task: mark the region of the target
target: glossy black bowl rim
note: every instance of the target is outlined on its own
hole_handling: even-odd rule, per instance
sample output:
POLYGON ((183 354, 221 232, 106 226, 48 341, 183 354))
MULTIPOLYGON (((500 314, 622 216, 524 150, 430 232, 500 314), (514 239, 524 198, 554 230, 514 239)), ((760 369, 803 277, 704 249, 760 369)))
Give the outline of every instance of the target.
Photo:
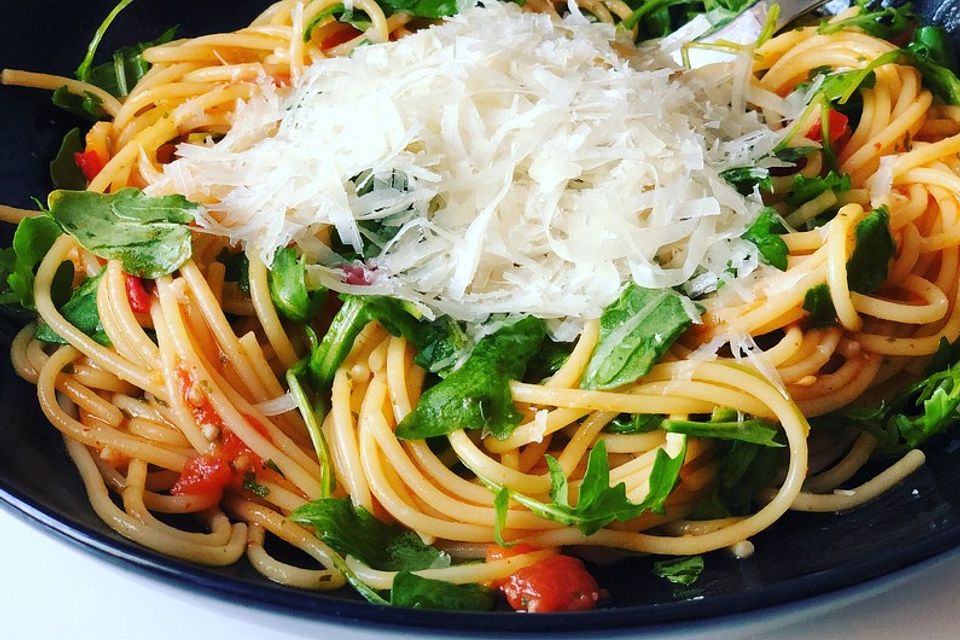
POLYGON ((770 585, 761 592, 713 594, 708 598, 580 612, 530 615, 403 609, 377 605, 294 589, 271 583, 253 585, 212 573, 203 567, 163 555, 130 541, 115 539, 47 508, 8 484, 0 476, 0 504, 30 524, 127 570, 141 570, 150 576, 182 589, 195 589, 206 595, 263 609, 336 623, 360 623, 395 628, 485 632, 554 632, 645 627, 681 624, 774 608, 781 605, 801 606, 818 598, 840 596, 842 591, 868 587, 874 581, 901 573, 924 561, 934 561, 960 549, 960 528, 930 533, 913 544, 851 564, 835 567, 770 585))

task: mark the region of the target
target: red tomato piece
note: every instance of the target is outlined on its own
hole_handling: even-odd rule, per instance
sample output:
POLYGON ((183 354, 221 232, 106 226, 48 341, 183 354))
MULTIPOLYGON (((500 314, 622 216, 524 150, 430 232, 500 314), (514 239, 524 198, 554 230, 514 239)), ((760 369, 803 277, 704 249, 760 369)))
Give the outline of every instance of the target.
POLYGON ((144 314, 149 314, 150 310, 150 297, 145 288, 141 278, 127 274, 125 284, 126 292, 131 308, 135 313, 144 314))
POLYGON ((520 570, 508 578, 500 588, 504 593, 509 604, 515 610, 536 613, 589 610, 595 608, 598 602, 605 594, 598 586, 595 580, 586 570, 582 562, 575 558, 563 555, 555 555, 520 570))
POLYGON ((344 275, 343 283, 351 285, 358 285, 363 286, 370 285, 372 281, 369 273, 365 267, 352 264, 345 264, 340 267, 344 275))
MULTIPOLYGON (((830 135, 830 143, 835 146, 839 140, 845 136, 848 132, 848 126, 849 120, 847 116, 836 110, 830 109, 828 115, 828 123, 830 135)), ((819 118, 813 124, 808 131, 805 137, 818 142, 822 142, 822 123, 819 118)))
POLYGON ((168 164, 175 159, 176 146, 171 143, 166 143, 161 145, 157 148, 156 155, 157 162, 163 165, 168 164))
POLYGON ((77 166, 82 172, 88 181, 92 181, 104 167, 105 163, 96 152, 92 150, 81 152, 74 153, 74 161, 77 166))
POLYGON ((223 489, 234 481, 235 474, 228 461, 219 455, 203 454, 188 461, 184 467, 180 477, 169 492, 173 495, 201 495, 213 493, 222 494, 223 489))

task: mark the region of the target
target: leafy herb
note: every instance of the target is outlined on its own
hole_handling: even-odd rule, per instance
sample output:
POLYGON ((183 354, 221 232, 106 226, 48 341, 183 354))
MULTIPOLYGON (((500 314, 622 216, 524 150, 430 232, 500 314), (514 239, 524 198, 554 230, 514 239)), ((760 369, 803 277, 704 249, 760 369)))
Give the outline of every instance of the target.
MULTIPOLYGON (((75 290, 70 298, 59 310, 66 320, 99 343, 110 346, 110 342, 105 332, 100 319, 96 301, 98 288, 104 272, 102 271, 97 276, 87 279, 75 290)), ((40 321, 35 338, 42 341, 59 344, 67 344, 66 340, 60 336, 44 322, 40 321)))
POLYGON ((865 294, 874 292, 886 278, 888 273, 889 263, 897 250, 889 228, 889 214, 885 207, 880 207, 869 214, 858 223, 855 229, 856 244, 853 252, 846 265, 849 288, 853 291, 865 294))
POLYGON ((458 10, 457 0, 380 0, 379 5, 390 15, 396 12, 403 12, 416 17, 438 19, 457 14, 458 10))
POLYGON ((462 366, 425 392, 414 410, 401 421, 396 430, 397 437, 403 439, 418 439, 447 434, 460 429, 486 429, 499 439, 507 438, 522 418, 515 408, 508 382, 522 378, 528 362, 545 337, 545 323, 538 318, 526 317, 480 340, 462 366))
POLYGON ((106 32, 119 13, 133 2, 133 0, 120 0, 116 6, 108 13, 97 29, 87 49, 86 55, 76 70, 74 75, 80 80, 86 82, 90 81, 92 67, 94 58, 97 50, 106 32))
POLYGON ((496 492, 493 503, 495 515, 494 540, 498 546, 506 548, 513 546, 513 543, 509 543, 505 541, 502 534, 503 530, 506 526, 506 521, 508 513, 510 496, 510 492, 506 487, 502 487, 496 492))
POLYGON ((653 574, 668 581, 672 584, 680 586, 690 586, 698 580, 705 566, 703 556, 695 556, 676 558, 655 562, 653 566, 653 574))
POLYGON ((757 218, 741 237, 755 245, 763 262, 781 270, 787 270, 787 257, 789 252, 785 242, 779 235, 787 232, 774 208, 767 207, 761 210, 757 218))
POLYGON ((783 449, 769 447, 741 441, 734 441, 722 456, 713 495, 698 506, 695 517, 710 519, 714 518, 745 515, 751 512, 754 497, 772 482, 782 462, 783 449))
POLYGON ((917 28, 911 41, 903 51, 911 63, 921 72, 924 82, 932 92, 949 104, 956 105, 960 104, 960 80, 953 70, 958 68, 957 57, 953 48, 950 35, 941 26, 924 26, 917 28))
POLYGON ((323 305, 325 289, 309 291, 306 284, 306 257, 298 255, 296 248, 286 247, 276 252, 269 274, 269 283, 271 298, 279 311, 287 318, 295 322, 306 323, 318 313, 323 305))
MULTIPOLYGON (((540 517, 578 527, 584 535, 591 535, 615 520, 621 522, 634 518, 646 511, 663 513, 665 502, 677 484, 686 453, 686 439, 684 436, 681 450, 676 457, 671 457, 662 449, 658 450, 649 480, 649 494, 639 503, 631 503, 626 496, 626 485, 622 482, 610 487, 609 466, 605 444, 599 440, 588 456, 585 474, 579 486, 579 497, 576 506, 570 506, 568 499, 568 482, 558 462, 550 455, 545 456, 551 480, 550 496, 553 503, 546 504, 518 493, 509 493, 511 497, 540 517)), ((484 481, 497 492, 503 491, 500 487, 489 481, 484 481)))
POLYGON ((30 310, 35 309, 33 293, 36 269, 61 232, 57 223, 45 216, 23 218, 19 223, 13 237, 12 247, 2 250, 2 267, 0 271, 0 305, 18 305, 30 310))
POLYGON ((84 151, 84 140, 79 128, 73 128, 64 137, 58 152, 54 159, 49 163, 52 184, 59 189, 83 190, 86 186, 86 179, 83 173, 77 165, 75 159, 75 154, 84 151))
POLYGON ((159 37, 151 41, 141 42, 131 46, 122 47, 113 53, 111 61, 101 64, 91 69, 87 81, 107 91, 118 98, 125 97, 145 75, 151 66, 144 58, 143 54, 146 49, 173 41, 179 26, 173 26, 164 31, 159 37))
POLYGON ((902 34, 910 26, 915 23, 917 19, 909 3, 899 6, 879 6, 881 2, 857 1, 861 9, 859 14, 843 20, 834 22, 822 22, 818 30, 818 34, 827 35, 836 33, 842 30, 853 28, 860 30, 875 37, 888 40, 902 34))
POLYGON ((326 394, 312 387, 311 378, 308 374, 308 358, 304 358, 292 366, 286 373, 287 387, 297 403, 298 409, 303 419, 317 455, 320 467, 321 498, 329 498, 333 491, 335 484, 332 459, 328 445, 322 429, 322 418, 327 413, 326 394))
POLYGON ((244 474, 242 481, 242 488, 262 498, 267 497, 270 492, 269 488, 257 481, 255 473, 251 471, 244 474))
POLYGON ((647 373, 692 322, 683 304, 680 295, 670 289, 647 289, 631 283, 623 292, 618 300, 604 310, 600 320, 600 333, 598 343, 583 375, 582 386, 588 389, 606 389, 615 388, 635 381, 647 373))
POLYGON ((334 5, 330 6, 316 14, 308 23, 305 28, 303 34, 303 41, 308 42, 312 37, 314 30, 330 18, 337 17, 340 22, 349 24, 359 31, 366 31, 372 24, 370 19, 365 12, 345 7, 343 3, 339 3, 334 5))
POLYGON ((72 94, 66 86, 61 86, 54 91, 51 98, 54 105, 81 118, 94 122, 111 119, 102 106, 102 101, 100 97, 90 92, 86 92, 82 95, 72 94))
POLYGON ((218 255, 216 259, 224 265, 225 269, 224 278, 226 282, 235 282, 239 290, 246 294, 250 294, 249 273, 249 261, 244 251, 232 252, 224 247, 218 255))
POLYGON ((738 413, 725 407, 714 411, 709 422, 704 422, 689 420, 663 420, 661 427, 664 431, 684 434, 696 437, 741 441, 769 447, 784 447, 783 443, 777 441, 778 429, 768 421, 760 418, 738 419, 738 413))
POLYGON ((656 430, 660 428, 661 423, 666 417, 661 414, 622 414, 607 424, 604 430, 609 433, 624 434, 644 433, 656 430))
POLYGON ((851 187, 849 175, 842 175, 831 169, 824 177, 815 176, 810 178, 797 173, 793 179, 793 183, 790 192, 784 199, 786 203, 793 207, 797 207, 819 196, 829 190, 838 193, 849 191, 851 187))
POLYGON ((719 174, 725 181, 735 188, 743 195, 749 195, 753 193, 755 189, 770 192, 774 189, 769 169, 761 167, 753 167, 738 167, 726 170, 719 174))
POLYGON ((390 571, 410 571, 450 566, 450 556, 423 543, 417 534, 399 525, 385 524, 362 507, 353 505, 349 498, 340 499, 328 498, 306 503, 290 514, 289 518, 297 523, 311 526, 319 538, 343 556, 350 555, 373 568, 390 571))
POLYGON ((442 377, 449 375, 469 353, 472 347, 472 342, 459 324, 451 318, 444 316, 433 322, 419 323, 417 333, 412 337, 417 348, 417 353, 414 360, 418 365, 427 370, 436 373, 442 377))
POLYGON ((390 604, 402 607, 447 610, 476 611, 487 611, 493 608, 495 599, 493 590, 478 584, 467 584, 459 585, 448 582, 424 578, 406 571, 401 571, 395 576, 391 591, 390 604))
POLYGON ((190 228, 186 225, 194 219, 191 212, 199 206, 178 195, 147 197, 138 189, 126 188, 111 194, 82 191, 54 190, 48 197, 49 214, 85 248, 101 258, 119 260, 125 272, 136 276, 154 279, 171 273, 189 259, 192 251, 190 228))
POLYGON ((824 283, 812 287, 806 291, 803 303, 803 309, 810 314, 807 319, 807 327, 816 328, 831 325, 835 322, 836 316, 836 311, 830 293, 828 285, 824 283))

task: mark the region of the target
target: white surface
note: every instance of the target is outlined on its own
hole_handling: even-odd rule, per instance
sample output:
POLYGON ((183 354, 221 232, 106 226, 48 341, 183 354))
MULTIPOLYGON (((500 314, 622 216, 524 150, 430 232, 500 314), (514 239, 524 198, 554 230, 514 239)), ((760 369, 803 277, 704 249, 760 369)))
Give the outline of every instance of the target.
MULTIPOLYGON (((4 551, 0 568, 0 636, 6 640, 88 639, 185 640, 196 638, 355 640, 409 638, 421 635, 338 625, 243 608, 179 589, 113 566, 79 549, 51 537, 0 508, 0 533, 4 551)), ((953 553, 949 559, 912 571, 910 576, 857 602, 836 608, 826 601, 806 610, 759 614, 680 629, 663 629, 652 632, 602 633, 605 640, 616 637, 677 638, 766 638, 776 640, 847 638, 930 640, 960 638, 960 553, 953 553)), ((580 640, 590 637, 586 634, 578 634, 580 640)))

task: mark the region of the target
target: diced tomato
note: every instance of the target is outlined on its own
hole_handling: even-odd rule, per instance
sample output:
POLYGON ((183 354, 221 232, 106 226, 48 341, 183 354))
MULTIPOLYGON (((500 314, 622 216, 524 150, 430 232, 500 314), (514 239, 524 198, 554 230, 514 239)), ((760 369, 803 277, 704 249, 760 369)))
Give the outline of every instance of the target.
POLYGON ((199 426, 210 425, 219 428, 223 426, 222 420, 210 401, 201 384, 194 381, 190 371, 184 367, 178 367, 177 372, 177 388, 180 396, 184 398, 193 415, 196 422, 199 426))
POLYGON ((170 491, 172 495, 202 495, 214 493, 221 494, 224 488, 233 482, 235 474, 228 461, 223 456, 212 454, 202 454, 186 462, 179 478, 170 491))
POLYGON ((586 570, 582 562, 575 558, 563 555, 555 555, 518 571, 507 579, 500 587, 513 610, 535 613, 590 610, 594 608, 605 593, 599 589, 595 580, 586 570))
MULTIPOLYGON (((849 120, 847 116, 840 112, 834 109, 830 109, 828 115, 828 122, 831 146, 836 146, 839 141, 849 132, 848 127, 849 120)), ((822 142, 822 124, 820 118, 813 123, 805 137, 813 141, 822 142)))
POLYGON ((125 284, 126 292, 131 308, 135 313, 144 314, 149 314, 150 310, 150 295, 146 290, 141 278, 127 274, 125 284))
POLYGON ((176 147, 171 143, 166 143, 161 145, 157 148, 156 155, 157 162, 161 164, 168 164, 174 160, 176 147))
POLYGON ((77 166, 82 172, 88 181, 91 181, 98 175, 106 164, 94 150, 88 150, 83 152, 76 152, 74 155, 74 161, 77 166))
POLYGON ((320 44, 320 49, 328 49, 347 42, 362 34, 363 33, 349 25, 344 24, 342 27, 322 40, 320 44))

